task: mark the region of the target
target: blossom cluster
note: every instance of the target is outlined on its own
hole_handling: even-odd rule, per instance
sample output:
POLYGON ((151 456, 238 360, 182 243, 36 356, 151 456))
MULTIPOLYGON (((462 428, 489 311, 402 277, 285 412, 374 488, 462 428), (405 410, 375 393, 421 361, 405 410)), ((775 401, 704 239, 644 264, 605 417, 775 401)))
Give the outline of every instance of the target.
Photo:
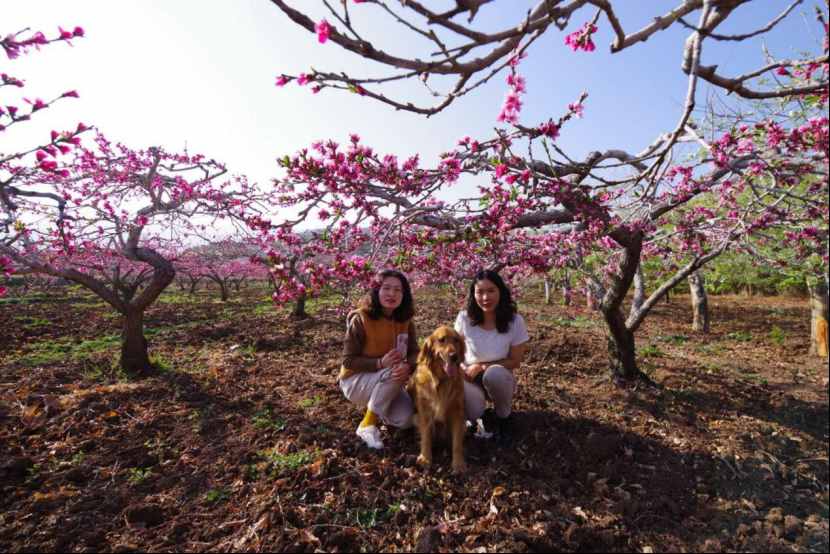
POLYGON ((597 32, 597 26, 590 22, 586 22, 580 29, 566 36, 565 43, 568 46, 574 51, 582 50, 587 52, 591 52, 595 50, 595 45, 592 40, 592 35, 597 32))
POLYGON ((10 34, 0 40, 0 44, 9 59, 15 59, 31 48, 38 48, 54 42, 63 41, 68 43, 71 39, 84 36, 84 28, 76 26, 73 30, 69 31, 59 27, 57 37, 50 39, 42 32, 38 31, 26 38, 17 38, 22 33, 10 34))

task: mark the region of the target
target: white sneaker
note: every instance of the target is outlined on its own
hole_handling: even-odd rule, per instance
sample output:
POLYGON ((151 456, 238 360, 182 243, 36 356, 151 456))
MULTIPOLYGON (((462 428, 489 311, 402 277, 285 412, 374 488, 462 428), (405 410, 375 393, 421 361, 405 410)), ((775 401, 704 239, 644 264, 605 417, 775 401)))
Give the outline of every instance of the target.
POLYGON ((378 450, 383 448, 383 443, 380 436, 380 432, 377 426, 371 424, 370 426, 360 427, 356 430, 356 435, 364 441, 369 448, 378 450))
POLYGON ((493 433, 486 431, 482 418, 478 418, 476 421, 476 426, 477 428, 474 436, 478 438, 485 439, 489 439, 493 437, 493 433))

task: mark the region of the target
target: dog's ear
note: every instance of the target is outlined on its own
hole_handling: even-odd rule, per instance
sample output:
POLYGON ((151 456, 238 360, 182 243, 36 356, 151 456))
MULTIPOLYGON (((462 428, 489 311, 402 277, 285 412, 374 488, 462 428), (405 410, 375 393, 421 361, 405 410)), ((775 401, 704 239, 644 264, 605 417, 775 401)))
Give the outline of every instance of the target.
POLYGON ((434 357, 433 350, 433 339, 431 334, 430 336, 426 338, 419 352, 417 361, 418 365, 423 365, 431 366, 434 357))

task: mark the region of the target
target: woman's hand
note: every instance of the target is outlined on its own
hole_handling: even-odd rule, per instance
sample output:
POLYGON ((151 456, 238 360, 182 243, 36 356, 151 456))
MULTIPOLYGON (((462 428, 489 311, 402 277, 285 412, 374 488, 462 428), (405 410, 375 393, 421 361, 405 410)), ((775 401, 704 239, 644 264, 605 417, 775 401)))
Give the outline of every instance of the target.
POLYGON ((406 383, 409 378, 411 373, 410 366, 407 362, 401 362, 393 367, 391 375, 394 381, 402 385, 406 383))
POLYGON ((383 356, 380 361, 380 368, 388 368, 394 366, 403 360, 403 356, 395 348, 383 356))
POLYGON ((467 366, 464 369, 465 376, 467 381, 472 382, 476 379, 477 376, 485 371, 487 367, 486 364, 480 363, 475 363, 467 366))

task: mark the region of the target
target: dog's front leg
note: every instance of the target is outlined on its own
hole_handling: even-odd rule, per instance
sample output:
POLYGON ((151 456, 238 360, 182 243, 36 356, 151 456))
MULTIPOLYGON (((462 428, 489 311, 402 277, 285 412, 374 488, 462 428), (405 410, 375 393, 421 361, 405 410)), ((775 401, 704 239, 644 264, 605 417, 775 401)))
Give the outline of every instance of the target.
POLYGON ((417 459, 417 463, 426 467, 430 466, 432 461, 432 431, 433 423, 425 413, 421 413, 419 416, 420 420, 418 425, 420 434, 420 454, 417 459))
POLYGON ((465 423, 464 412, 452 418, 451 428, 452 442, 452 470, 456 473, 463 473, 466 469, 463 453, 463 444, 465 432, 465 423))

